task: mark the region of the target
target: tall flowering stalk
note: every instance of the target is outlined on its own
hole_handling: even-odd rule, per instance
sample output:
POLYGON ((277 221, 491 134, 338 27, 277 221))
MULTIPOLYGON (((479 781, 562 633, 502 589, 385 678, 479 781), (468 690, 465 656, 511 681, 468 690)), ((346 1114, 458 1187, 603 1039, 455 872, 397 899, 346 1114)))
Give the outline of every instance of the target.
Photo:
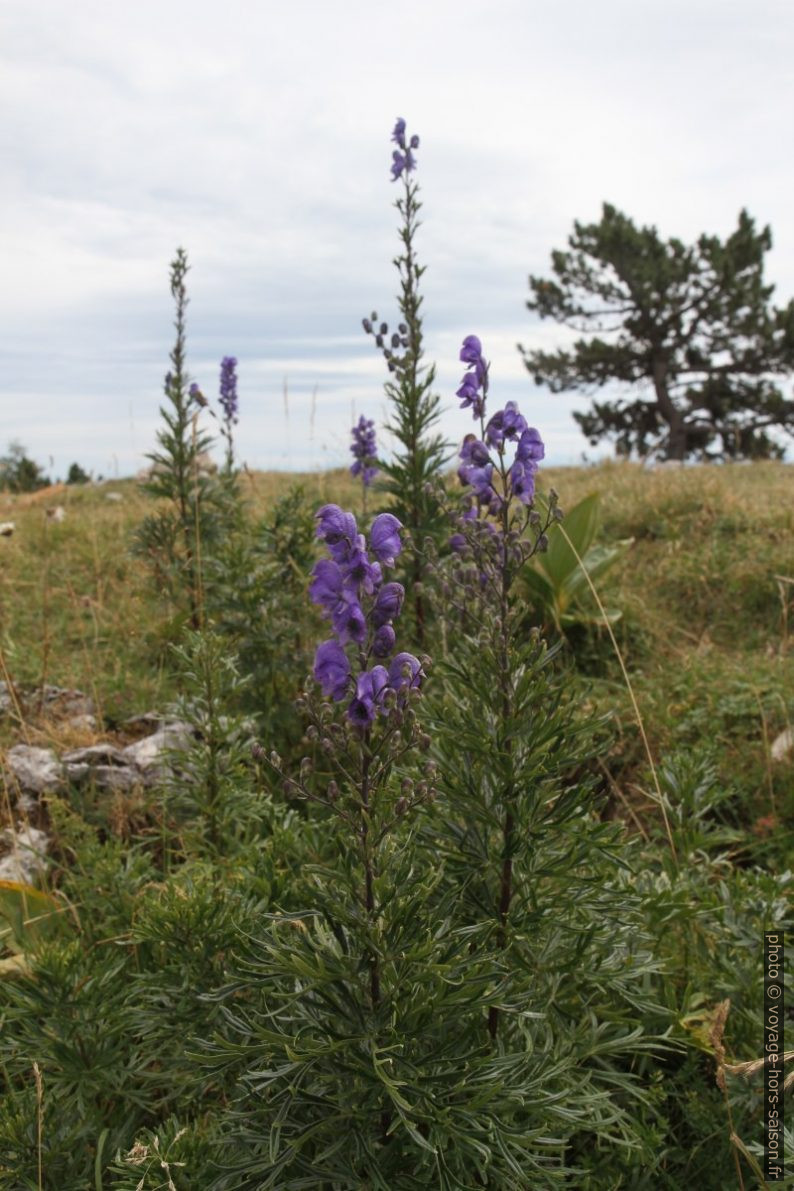
POLYGON ((350 468, 350 472, 353 477, 359 477, 362 485, 362 501, 364 514, 366 515, 368 489, 379 472, 375 426, 374 421, 361 415, 357 423, 352 429, 351 453, 354 457, 354 461, 350 468))
MULTIPOLYGON (((538 430, 529 426, 514 401, 485 420, 490 371, 478 337, 470 334, 463 342, 459 358, 468 366, 457 393, 463 408, 470 408, 480 427, 480 435, 467 434, 461 448, 458 475, 466 493, 451 544, 452 549, 475 560, 478 598, 494 610, 492 643, 498 676, 499 744, 505 756, 511 758, 515 747, 514 702, 515 677, 510 649, 514 632, 510 595, 516 575, 534 553, 547 545, 546 531, 559 512, 553 495, 544 520, 534 508, 535 475, 546 451, 538 430)), ((502 844, 496 911, 498 944, 503 948, 507 942, 507 923, 513 896, 513 861, 516 850, 516 783, 512 775, 499 792, 502 844)), ((498 1007, 491 1006, 488 1021, 491 1038, 495 1038, 498 1026, 498 1007)))
MULTIPOLYGON (((425 270, 416 259, 416 238, 421 207, 418 183, 413 179, 420 137, 407 135, 405 119, 399 118, 393 128, 392 181, 402 183, 402 193, 395 204, 401 219, 399 234, 402 249, 394 261, 399 277, 398 305, 402 319, 390 334, 388 322, 378 320, 377 311, 362 320, 365 332, 372 337, 384 357, 391 377, 384 386, 392 408, 387 428, 398 444, 393 459, 382 464, 386 477, 385 490, 392 494, 394 510, 419 546, 423 537, 443 532, 443 509, 434 488, 442 473, 447 454, 446 442, 434 430, 439 418, 439 396, 432 391, 436 367, 424 363, 420 281, 425 270)), ((427 610, 420 589, 422 563, 415 548, 409 565, 416 638, 420 646, 424 641, 427 610)))
POLYGON ((158 585, 170 591, 176 601, 186 596, 190 626, 195 630, 200 626, 202 600, 200 556, 202 545, 211 538, 213 529, 212 504, 209 479, 199 466, 199 461, 210 445, 210 439, 198 426, 198 418, 204 402, 196 385, 189 385, 186 358, 186 314, 188 303, 186 277, 189 267, 185 250, 180 248, 170 266, 170 287, 175 306, 175 342, 170 354, 171 367, 164 380, 165 403, 160 408, 162 425, 157 434, 158 449, 148 456, 153 465, 146 487, 151 494, 167 503, 164 510, 145 519, 136 536, 136 550, 150 559, 157 573, 158 585))

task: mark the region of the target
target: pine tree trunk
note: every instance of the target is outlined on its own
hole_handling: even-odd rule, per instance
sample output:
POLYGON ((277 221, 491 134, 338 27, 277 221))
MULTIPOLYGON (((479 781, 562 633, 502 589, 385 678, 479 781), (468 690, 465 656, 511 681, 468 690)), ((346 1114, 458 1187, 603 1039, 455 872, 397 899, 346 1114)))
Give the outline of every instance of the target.
POLYGON ((686 454, 687 436, 682 414, 671 398, 667 384, 668 362, 666 356, 660 353, 653 357, 653 380, 658 412, 669 427, 667 459, 683 462, 686 454))

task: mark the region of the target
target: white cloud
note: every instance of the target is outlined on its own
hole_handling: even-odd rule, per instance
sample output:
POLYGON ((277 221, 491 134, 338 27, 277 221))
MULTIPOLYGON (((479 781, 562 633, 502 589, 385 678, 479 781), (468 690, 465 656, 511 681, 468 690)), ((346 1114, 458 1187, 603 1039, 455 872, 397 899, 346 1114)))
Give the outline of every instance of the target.
POLYGON ((318 386, 312 453, 336 462, 345 459, 349 411, 382 409, 382 368, 357 326, 373 304, 388 318, 394 313, 395 192, 388 180, 388 133, 397 113, 419 131, 428 352, 437 359, 450 436, 466 428, 453 397, 460 337, 478 331, 493 361, 494 393, 520 401, 548 438, 551 457, 574 459, 586 444, 568 415, 582 400, 550 397, 532 386, 514 346, 555 340, 556 329, 533 323, 524 308, 527 273, 546 271, 550 248, 563 245, 574 219, 595 219, 604 198, 667 234, 728 233, 741 206, 774 227, 775 245, 768 267, 782 301, 794 291, 794 236, 789 217, 792 171, 788 145, 791 102, 790 52, 794 10, 780 0, 759 0, 752 10, 734 0, 611 0, 550 5, 528 0, 407 0, 401 7, 295 0, 289 6, 203 0, 6 1, 0 13, 0 103, 8 114, 0 138, 4 167, 0 217, 3 429, 62 472, 73 457, 102 471, 114 454, 131 470, 151 443, 171 336, 167 265, 178 243, 190 250, 190 365, 203 382, 227 351, 240 358, 243 453, 252 465, 299 464, 312 392, 318 386), (295 397, 287 450, 280 393, 284 374, 295 397))

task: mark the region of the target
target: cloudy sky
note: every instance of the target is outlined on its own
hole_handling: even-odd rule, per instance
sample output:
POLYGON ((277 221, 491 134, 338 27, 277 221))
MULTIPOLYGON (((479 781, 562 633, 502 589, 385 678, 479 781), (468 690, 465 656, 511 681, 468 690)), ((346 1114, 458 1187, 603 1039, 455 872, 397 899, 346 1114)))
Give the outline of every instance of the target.
POLYGON ((546 438, 554 462, 575 462, 587 446, 570 415, 584 400, 554 397, 533 385, 515 348, 552 343, 556 331, 525 311, 528 272, 546 272, 550 249, 563 246, 574 219, 596 220, 604 199, 668 235, 729 234, 742 205, 774 231, 768 270, 781 303, 794 293, 794 160, 790 151, 794 85, 794 9, 789 0, 568 0, 405 0, 398 6, 347 0, 134 0, 4 0, 0 6, 0 260, 0 451, 14 438, 57 475, 73 460, 106 475, 134 473, 153 443, 172 330, 167 264, 180 244, 190 253, 189 366, 206 393, 215 393, 220 357, 238 356, 241 394, 240 453, 252 467, 315 468, 345 462, 352 415, 384 416, 382 363, 359 327, 363 313, 394 313, 396 222, 389 172, 391 126, 400 114, 423 139, 418 163, 425 212, 418 250, 425 265, 426 348, 437 364, 446 434, 457 438, 469 425, 455 402, 460 339, 477 332, 491 361, 493 400, 516 399, 546 438))

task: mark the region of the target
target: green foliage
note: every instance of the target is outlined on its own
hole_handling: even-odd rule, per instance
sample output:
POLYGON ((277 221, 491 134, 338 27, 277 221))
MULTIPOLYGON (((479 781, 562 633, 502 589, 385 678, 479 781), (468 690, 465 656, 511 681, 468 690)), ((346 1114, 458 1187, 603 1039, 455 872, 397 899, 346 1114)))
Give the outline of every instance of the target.
POLYGON ((179 820, 181 833, 190 852, 218 856, 231 854, 243 847, 256 831, 261 811, 253 780, 251 752, 251 725, 230 710, 239 705, 241 692, 251 679, 241 676, 224 640, 209 628, 197 633, 186 631, 183 643, 173 649, 181 693, 174 709, 178 717, 192 728, 195 740, 191 748, 175 753, 176 777, 165 785, 165 802, 168 812, 179 820))
MULTIPOLYGON (((593 602, 587 575, 594 584, 617 562, 624 556, 632 543, 630 539, 610 546, 594 543, 599 521, 599 495, 594 492, 565 513, 564 525, 557 521, 549 528, 547 549, 527 563, 522 573, 522 582, 535 617, 539 617, 542 623, 561 632, 573 625, 602 624, 604 619, 600 612, 591 610, 593 602)), ((620 618, 621 610, 607 611, 607 618, 612 624, 620 618)))
POLYGON ((764 254, 772 247, 769 227, 758 232, 746 210, 740 213, 737 229, 724 241, 704 234, 691 247, 674 238, 663 242, 655 227, 639 227, 614 207, 605 203, 599 224, 575 223, 568 250, 552 252, 553 280, 531 276, 529 309, 579 332, 596 332, 594 338, 581 338, 570 348, 552 352, 520 350, 536 384, 547 384, 553 392, 599 388, 618 383, 645 387, 648 395, 593 403, 592 411, 573 415, 592 444, 612 436, 620 453, 660 451, 667 458, 781 458, 783 448, 770 430, 794 431, 794 401, 785 398, 776 379, 794 368, 794 301, 779 309, 769 304, 774 287, 763 283, 764 254))
POLYGON ((311 664, 317 621, 306 605, 306 586, 315 555, 314 507, 309 504, 304 485, 294 485, 277 499, 266 517, 248 529, 226 536, 206 565, 206 600, 208 616, 235 655, 246 682, 236 687, 233 704, 255 717, 261 734, 287 757, 302 733, 294 713, 294 699, 311 664))
POLYGON ((47 486, 50 482, 43 472, 42 468, 27 456, 25 448, 19 442, 11 442, 7 450, 7 454, 0 458, 0 491, 5 490, 14 493, 28 493, 47 486))

